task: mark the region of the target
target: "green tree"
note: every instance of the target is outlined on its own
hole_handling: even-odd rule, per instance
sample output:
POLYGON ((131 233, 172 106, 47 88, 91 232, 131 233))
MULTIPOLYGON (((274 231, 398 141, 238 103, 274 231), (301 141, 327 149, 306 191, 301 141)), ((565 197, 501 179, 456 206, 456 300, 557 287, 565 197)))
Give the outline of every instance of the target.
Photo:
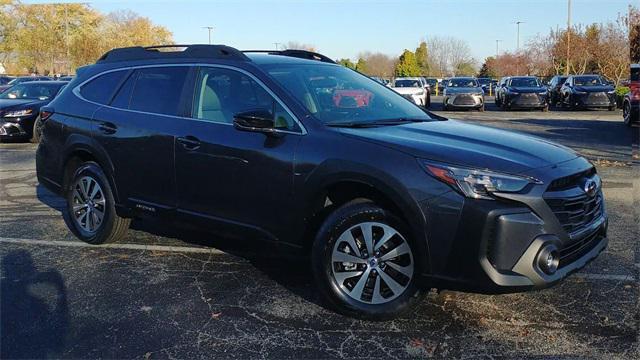
POLYGON ((488 57, 482 65, 480 70, 477 75, 477 77, 491 78, 495 78, 498 76, 497 75, 494 70, 490 65, 491 64, 495 63, 495 58, 493 57, 488 57))
POLYGON ((421 73, 420 75, 425 75, 425 76, 430 74, 430 67, 427 44, 423 40, 416 49, 415 53, 416 61, 420 69, 421 73))
POLYGON ((367 69, 367 64, 365 60, 366 59, 360 58, 359 59, 356 65, 355 66, 355 70, 359 72, 364 74, 368 74, 367 69))
POLYGON ((416 57, 414 53, 406 49, 405 49, 401 56, 400 54, 399 60, 395 68, 395 75, 398 77, 407 77, 420 76, 421 71, 416 59, 416 57))
POLYGON ((337 63, 346 67, 350 69, 356 69, 356 66, 350 59, 346 58, 342 58, 337 61, 337 63))

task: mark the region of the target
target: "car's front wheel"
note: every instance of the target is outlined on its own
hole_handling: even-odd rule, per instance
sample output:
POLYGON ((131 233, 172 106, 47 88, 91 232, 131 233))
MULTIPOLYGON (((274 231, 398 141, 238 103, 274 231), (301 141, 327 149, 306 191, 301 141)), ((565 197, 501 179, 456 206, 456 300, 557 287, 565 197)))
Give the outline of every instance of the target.
POLYGON ((99 244, 118 241, 125 236, 130 224, 130 219, 120 217, 116 214, 114 197, 109 183, 103 171, 97 163, 90 161, 81 164, 75 171, 68 183, 66 194, 67 204, 67 222, 70 229, 79 239, 91 244, 99 244))
POLYGON ((35 120, 34 122, 32 135, 31 142, 36 144, 39 143, 42 135, 42 130, 43 124, 39 115, 35 120))
POLYGON ((401 220, 393 214, 370 201, 362 199, 350 202, 340 207, 327 217, 317 234, 312 249, 312 264, 314 276, 325 301, 339 312, 354 317, 376 320, 388 319, 398 315, 409 308, 418 298, 418 288, 416 284, 417 267, 415 261, 415 256, 407 228, 401 220))

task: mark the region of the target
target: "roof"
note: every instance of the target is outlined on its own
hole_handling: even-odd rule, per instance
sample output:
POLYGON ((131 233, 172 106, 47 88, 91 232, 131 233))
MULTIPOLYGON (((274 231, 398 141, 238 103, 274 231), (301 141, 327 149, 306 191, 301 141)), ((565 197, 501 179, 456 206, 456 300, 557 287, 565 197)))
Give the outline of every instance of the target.
POLYGON ((293 49, 281 50, 251 50, 241 51, 232 47, 224 45, 205 45, 195 44, 193 45, 166 45, 143 47, 138 46, 112 49, 99 58, 96 64, 119 62, 124 61, 157 60, 182 60, 195 59, 241 61, 262 63, 312 63, 322 62, 336 64, 333 60, 321 54, 310 51, 293 49))
POLYGON ((54 85, 64 85, 69 83, 69 81, 32 81, 28 82, 24 82, 19 85, 21 85, 43 84, 54 85))

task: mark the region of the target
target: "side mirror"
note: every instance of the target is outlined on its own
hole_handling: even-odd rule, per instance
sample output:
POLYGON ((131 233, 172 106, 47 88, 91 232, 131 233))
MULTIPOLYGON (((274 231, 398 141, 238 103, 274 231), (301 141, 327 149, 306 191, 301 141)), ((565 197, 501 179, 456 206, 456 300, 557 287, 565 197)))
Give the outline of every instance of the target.
POLYGON ((233 124, 235 128, 242 131, 255 132, 259 132, 269 134, 275 133, 275 123, 273 114, 269 111, 264 109, 259 109, 239 113, 234 116, 233 124))

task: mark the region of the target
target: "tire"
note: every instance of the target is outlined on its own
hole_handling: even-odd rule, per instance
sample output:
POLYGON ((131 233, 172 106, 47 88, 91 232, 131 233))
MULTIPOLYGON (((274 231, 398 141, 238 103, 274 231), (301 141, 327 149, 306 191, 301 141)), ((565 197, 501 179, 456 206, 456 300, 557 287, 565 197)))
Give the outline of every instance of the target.
POLYGON ((444 111, 448 111, 449 110, 449 106, 447 104, 443 104, 443 109, 444 111))
POLYGON ((541 110, 543 112, 548 112, 549 110, 549 106, 548 104, 544 106, 541 110))
POLYGON ((500 100, 496 95, 495 100, 494 102, 497 107, 501 107, 501 105, 502 105, 500 100))
POLYGON ((631 111, 631 105, 629 101, 625 101, 623 104, 623 118, 625 125, 630 126, 632 125, 633 121, 631 111))
POLYGON ((430 94, 428 94, 427 99, 426 105, 425 106, 426 108, 430 108, 431 106, 431 101, 430 94))
POLYGON ((609 106, 608 109, 608 111, 614 111, 616 108, 613 106, 609 106))
POLYGON ((32 135, 31 142, 36 144, 40 142, 42 131, 42 124, 41 120, 39 115, 35 120, 34 122, 32 135))
POLYGON ((80 164, 65 187, 67 204, 65 219, 69 228, 80 240, 94 245, 119 241, 125 236, 130 224, 130 219, 120 217, 116 214, 114 197, 109 183, 103 171, 97 163, 91 161, 80 164))
POLYGON ((331 307, 342 314, 353 317, 372 320, 384 320, 396 317, 412 307, 419 298, 420 292, 416 284, 416 276, 420 273, 415 263, 414 247, 408 237, 409 231, 403 221, 388 211, 365 199, 358 199, 341 206, 331 213, 322 224, 315 238, 312 249, 312 270, 322 298, 331 307), (364 239, 365 232, 371 234, 372 243, 368 248, 364 239), (375 242, 390 234, 395 234, 383 242, 375 242), (388 255, 393 255, 394 251, 402 254, 393 258, 384 258, 388 255), (379 246, 380 253, 368 253, 379 246), (353 273, 353 277, 344 276, 344 272, 353 273), (342 261, 351 259, 355 262, 342 261), (395 269, 401 269, 402 273, 395 269))
POLYGON ((485 104, 482 105, 482 106, 478 108, 479 113, 480 112, 484 112, 485 110, 485 104))

